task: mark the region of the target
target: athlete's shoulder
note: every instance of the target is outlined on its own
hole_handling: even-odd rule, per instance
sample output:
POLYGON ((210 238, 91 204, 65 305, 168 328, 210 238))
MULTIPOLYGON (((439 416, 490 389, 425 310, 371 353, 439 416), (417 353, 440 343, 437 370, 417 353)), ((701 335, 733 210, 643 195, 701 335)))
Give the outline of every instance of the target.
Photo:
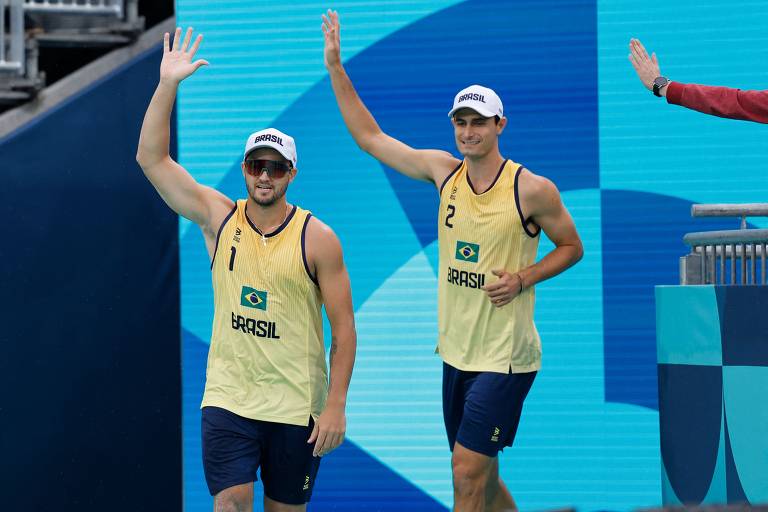
POLYGON ((427 150, 432 158, 434 158, 437 164, 441 165, 444 167, 456 167, 454 166, 462 161, 458 159, 450 152, 443 150, 433 149, 431 150, 427 150))
POLYGON ((526 206, 527 211, 532 216, 546 212, 558 207, 561 202, 560 193, 553 181, 541 175, 538 175, 525 168, 522 168, 519 176, 518 191, 520 201, 526 206))
POLYGON ((322 237, 335 236, 335 234, 330 226, 325 223, 316 216, 310 212, 308 212, 306 224, 307 235, 318 236, 322 237))
POLYGON ((431 153, 430 164, 430 169, 435 183, 439 188, 446 179, 460 167, 463 161, 457 158, 452 154, 446 151, 440 150, 427 150, 431 153))
POLYGON ((343 269, 344 265, 343 260, 343 254, 340 240, 333 230, 326 224, 314 216, 310 216, 305 225, 304 249, 306 257, 306 263, 311 275, 315 275, 315 283, 322 282, 322 276, 330 269, 343 269))
POLYGON ((520 193, 529 196, 533 196, 548 195, 554 193, 559 193, 557 188, 553 181, 542 175, 536 174, 524 166, 521 166, 518 181, 518 185, 520 189, 520 193))
POLYGON ((316 255, 327 252, 335 252, 341 250, 341 244, 338 237, 332 228, 315 216, 310 214, 305 225, 305 242, 307 251, 316 255))

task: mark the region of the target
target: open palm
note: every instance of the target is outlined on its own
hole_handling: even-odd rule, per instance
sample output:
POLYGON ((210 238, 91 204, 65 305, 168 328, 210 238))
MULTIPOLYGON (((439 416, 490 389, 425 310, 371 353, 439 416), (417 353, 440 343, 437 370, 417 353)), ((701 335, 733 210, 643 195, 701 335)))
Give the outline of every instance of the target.
POLYGON ((186 32, 183 42, 181 40, 182 28, 177 28, 174 35, 172 48, 169 45, 170 34, 165 32, 164 39, 164 49, 163 56, 160 68, 160 79, 178 83, 192 74, 201 66, 210 64, 205 60, 201 59, 194 62, 192 60, 202 40, 203 35, 198 35, 191 47, 189 45, 192 37, 193 29, 190 27, 186 32))
POLYGON ((648 53, 642 44, 639 39, 632 38, 629 45, 630 49, 629 59, 643 85, 652 92, 655 78, 661 76, 660 67, 655 52, 649 57, 648 53))
POLYGON ((322 28, 325 36, 324 55, 325 64, 327 69, 340 63, 340 27, 338 13, 329 9, 327 13, 322 16, 323 20, 322 28))

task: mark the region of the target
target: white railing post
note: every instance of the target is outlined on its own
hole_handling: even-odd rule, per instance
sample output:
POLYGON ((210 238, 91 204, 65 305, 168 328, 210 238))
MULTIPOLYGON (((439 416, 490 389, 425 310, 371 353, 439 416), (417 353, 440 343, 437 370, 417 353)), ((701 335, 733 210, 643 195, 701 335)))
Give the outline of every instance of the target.
POLYGON ((718 284, 718 274, 717 256, 720 255, 719 276, 720 284, 740 285, 764 285, 768 279, 766 275, 766 251, 768 247, 768 229, 747 229, 746 217, 768 216, 768 203, 755 203, 751 204, 724 204, 692 205, 692 217, 733 217, 740 218, 740 229, 736 230, 687 233, 682 240, 691 248, 691 253, 681 259, 680 270, 680 283, 685 284, 718 284), (730 257, 730 277, 726 280, 726 260, 730 257), (761 263, 758 267, 758 257, 761 263))
POLYGON ((24 29, 23 0, 0 0, 0 71, 11 71, 18 75, 22 75, 24 71, 24 29), (5 30, 6 20, 6 11, 7 11, 9 31, 7 35, 5 30))

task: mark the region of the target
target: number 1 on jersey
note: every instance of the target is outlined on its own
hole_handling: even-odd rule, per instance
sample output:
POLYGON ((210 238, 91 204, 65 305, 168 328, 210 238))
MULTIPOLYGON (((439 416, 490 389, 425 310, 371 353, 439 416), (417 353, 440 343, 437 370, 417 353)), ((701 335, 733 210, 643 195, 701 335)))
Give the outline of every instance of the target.
POLYGON ((233 271, 234 262, 236 253, 236 248, 233 246, 231 246, 231 254, 229 262, 229 271, 233 271))

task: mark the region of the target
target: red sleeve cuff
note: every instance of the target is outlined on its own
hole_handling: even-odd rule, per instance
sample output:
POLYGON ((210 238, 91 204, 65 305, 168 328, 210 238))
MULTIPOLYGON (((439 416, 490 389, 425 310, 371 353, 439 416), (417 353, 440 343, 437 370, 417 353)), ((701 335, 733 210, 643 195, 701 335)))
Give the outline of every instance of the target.
POLYGON ((679 82, 671 81, 667 87, 666 94, 666 99, 669 104, 673 104, 680 105, 685 85, 679 82))

